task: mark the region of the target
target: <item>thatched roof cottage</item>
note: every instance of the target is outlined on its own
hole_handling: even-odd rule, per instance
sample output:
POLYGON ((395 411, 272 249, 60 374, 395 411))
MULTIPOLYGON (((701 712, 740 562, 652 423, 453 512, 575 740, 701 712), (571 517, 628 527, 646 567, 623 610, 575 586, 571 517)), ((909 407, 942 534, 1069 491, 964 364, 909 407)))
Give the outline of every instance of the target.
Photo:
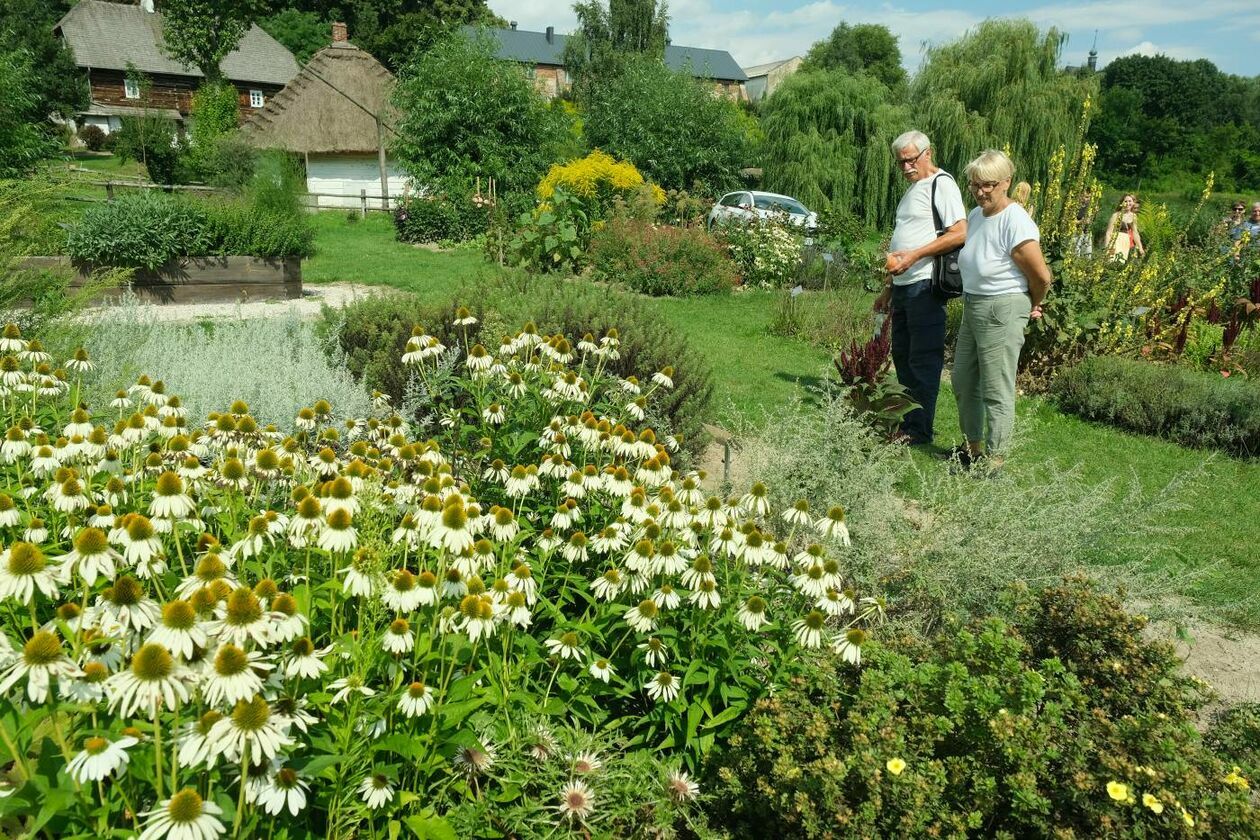
POLYGON ((372 207, 389 207, 389 199, 402 195, 407 176, 386 154, 397 116, 389 100, 396 78, 374 57, 348 42, 345 24, 334 23, 332 44, 316 53, 298 75, 241 127, 246 140, 256 147, 282 149, 305 156, 307 183, 315 207, 361 207, 361 197, 366 194, 372 207))

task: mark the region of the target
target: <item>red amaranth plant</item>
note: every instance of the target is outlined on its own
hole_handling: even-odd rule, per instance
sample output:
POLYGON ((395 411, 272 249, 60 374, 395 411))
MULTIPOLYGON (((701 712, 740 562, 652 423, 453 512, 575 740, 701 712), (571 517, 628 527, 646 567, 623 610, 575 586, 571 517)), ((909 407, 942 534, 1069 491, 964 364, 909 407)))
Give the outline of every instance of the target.
POLYGON ((834 362, 841 382, 846 388, 846 397, 862 418, 891 438, 895 433, 905 415, 919 406, 896 380, 890 371, 891 323, 885 319, 878 333, 865 343, 853 342, 847 352, 842 352, 834 362))

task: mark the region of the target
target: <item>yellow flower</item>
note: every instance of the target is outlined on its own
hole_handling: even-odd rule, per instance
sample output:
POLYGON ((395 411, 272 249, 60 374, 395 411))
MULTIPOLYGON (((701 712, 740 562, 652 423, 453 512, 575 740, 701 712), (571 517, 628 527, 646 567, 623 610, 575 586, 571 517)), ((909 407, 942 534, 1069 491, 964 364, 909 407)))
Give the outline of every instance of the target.
POLYGON ((1226 783, 1237 787, 1243 790, 1249 790, 1249 783, 1247 779, 1241 775, 1241 768, 1235 765, 1230 773, 1225 776, 1223 780, 1226 783))
POLYGON ((1191 815, 1183 808, 1181 808, 1181 814, 1183 821, 1187 827, 1194 827, 1195 821, 1191 815))
POLYGON ((897 776, 902 773, 906 766, 906 762, 900 758, 891 758, 886 763, 886 768, 892 775, 897 776))
POLYGON ((1114 800, 1123 802, 1127 800, 1129 796, 1129 787, 1125 784, 1114 780, 1107 783, 1106 788, 1109 796, 1114 800))
POLYGON ((1162 813, 1164 809, 1163 803, 1156 797, 1149 793, 1144 793, 1142 797, 1143 805, 1156 814, 1162 813))

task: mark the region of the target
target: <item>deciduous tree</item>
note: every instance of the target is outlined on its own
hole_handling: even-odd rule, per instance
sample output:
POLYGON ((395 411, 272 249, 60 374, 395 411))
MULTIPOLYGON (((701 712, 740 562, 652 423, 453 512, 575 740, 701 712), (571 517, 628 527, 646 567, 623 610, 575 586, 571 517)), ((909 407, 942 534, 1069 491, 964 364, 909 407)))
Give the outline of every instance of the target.
POLYGON ((258 0, 164 0, 161 5, 164 48, 169 55, 189 69, 197 69, 210 83, 222 79, 221 60, 236 48, 262 8, 258 0))
POLYGON ((859 24, 851 26, 842 21, 826 39, 816 42, 811 48, 802 64, 802 70, 843 70, 850 73, 865 73, 879 80, 898 96, 904 94, 907 76, 901 62, 902 58, 897 39, 886 26, 875 24, 859 24))

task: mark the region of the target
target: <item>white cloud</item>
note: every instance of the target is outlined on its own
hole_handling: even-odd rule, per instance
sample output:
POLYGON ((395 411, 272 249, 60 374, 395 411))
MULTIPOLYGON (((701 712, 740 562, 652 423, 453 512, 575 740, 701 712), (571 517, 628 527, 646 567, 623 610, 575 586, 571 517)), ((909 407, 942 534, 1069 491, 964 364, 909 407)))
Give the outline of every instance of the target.
POLYGON ((1183 46, 1157 45, 1147 39, 1128 48, 1118 52, 1117 57, 1132 55, 1150 56, 1163 55, 1176 59, 1189 60, 1205 57, 1202 49, 1197 47, 1183 46))

